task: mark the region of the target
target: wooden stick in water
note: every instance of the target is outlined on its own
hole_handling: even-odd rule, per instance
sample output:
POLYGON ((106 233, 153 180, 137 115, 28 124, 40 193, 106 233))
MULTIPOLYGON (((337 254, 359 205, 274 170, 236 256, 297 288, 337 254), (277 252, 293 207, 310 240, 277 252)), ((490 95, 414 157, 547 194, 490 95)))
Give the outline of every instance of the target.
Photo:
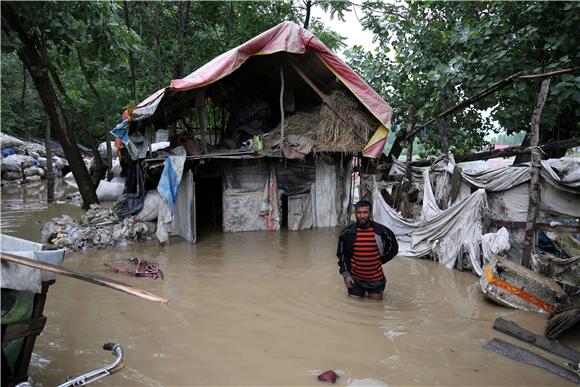
POLYGON ((56 265, 42 262, 18 256, 4 252, 0 252, 0 257, 2 261, 7 261, 58 274, 77 279, 97 285, 113 289, 152 301, 164 303, 168 303, 170 299, 160 297, 141 289, 125 284, 121 282, 97 275, 86 273, 56 265))

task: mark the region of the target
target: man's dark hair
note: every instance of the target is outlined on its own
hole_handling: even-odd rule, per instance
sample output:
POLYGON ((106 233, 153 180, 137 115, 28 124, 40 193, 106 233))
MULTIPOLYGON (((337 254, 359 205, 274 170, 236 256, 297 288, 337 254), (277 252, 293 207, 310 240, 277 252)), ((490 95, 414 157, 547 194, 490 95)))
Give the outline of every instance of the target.
POLYGON ((367 207, 371 210, 372 210, 372 206, 370 202, 367 200, 359 200, 355 205, 355 209, 364 208, 362 207, 367 207))

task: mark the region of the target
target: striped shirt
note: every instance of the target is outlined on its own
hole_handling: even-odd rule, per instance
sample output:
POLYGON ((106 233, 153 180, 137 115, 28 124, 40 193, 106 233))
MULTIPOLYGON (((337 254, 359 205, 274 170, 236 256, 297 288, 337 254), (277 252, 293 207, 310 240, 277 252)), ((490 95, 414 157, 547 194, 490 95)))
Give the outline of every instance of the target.
POLYGON ((378 281, 383 279, 384 277, 380 255, 375 238, 374 227, 369 227, 365 229, 356 227, 356 235, 351 262, 351 273, 356 277, 364 281, 378 281))

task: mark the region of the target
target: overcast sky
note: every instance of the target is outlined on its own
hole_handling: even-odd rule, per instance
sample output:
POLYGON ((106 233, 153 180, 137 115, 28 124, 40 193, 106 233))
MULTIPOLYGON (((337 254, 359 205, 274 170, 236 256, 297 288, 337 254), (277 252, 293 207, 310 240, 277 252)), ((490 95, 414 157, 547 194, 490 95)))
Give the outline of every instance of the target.
POLYGON ((345 21, 343 22, 337 18, 331 19, 330 14, 325 12, 318 7, 313 7, 312 16, 320 19, 325 25, 329 26, 331 30, 335 31, 347 38, 346 40, 347 48, 356 45, 361 45, 369 51, 378 45, 376 43, 372 43, 373 35, 370 31, 364 31, 357 17, 362 17, 362 13, 358 7, 356 7, 356 12, 351 12, 345 13, 345 21))

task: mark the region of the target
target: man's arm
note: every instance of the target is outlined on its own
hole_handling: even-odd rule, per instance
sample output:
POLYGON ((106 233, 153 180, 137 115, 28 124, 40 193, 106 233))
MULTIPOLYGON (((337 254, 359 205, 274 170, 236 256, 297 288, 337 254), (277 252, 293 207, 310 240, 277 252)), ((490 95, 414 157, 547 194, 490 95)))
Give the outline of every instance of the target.
POLYGON ((398 244, 396 238, 394 234, 391 230, 384 226, 383 239, 384 239, 383 244, 384 248, 384 252, 381 258, 382 264, 386 263, 394 258, 398 253, 398 244))
POLYGON ((338 240, 337 253, 336 253, 338 260, 339 272, 343 277, 349 274, 344 261, 343 257, 344 251, 343 252, 344 244, 343 234, 341 233, 338 240))

